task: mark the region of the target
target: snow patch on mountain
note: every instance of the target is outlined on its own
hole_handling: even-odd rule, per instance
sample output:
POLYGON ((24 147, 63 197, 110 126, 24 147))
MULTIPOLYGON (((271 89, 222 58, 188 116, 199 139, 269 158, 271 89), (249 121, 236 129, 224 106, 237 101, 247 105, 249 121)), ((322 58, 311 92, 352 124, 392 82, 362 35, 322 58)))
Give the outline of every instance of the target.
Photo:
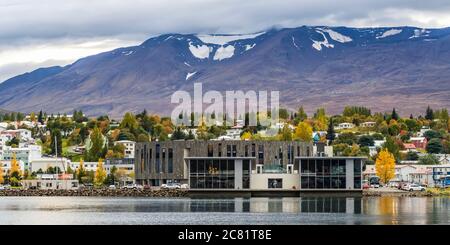
POLYGON ((187 73, 186 78, 186 80, 188 80, 198 72, 194 72, 190 73, 191 72, 187 73))
POLYGON ((384 38, 395 35, 399 34, 403 31, 400 29, 391 29, 389 30, 384 32, 381 36, 378 36, 375 38, 379 39, 384 38))
POLYGON ((296 43, 295 40, 295 39, 292 35, 291 39, 292 37, 292 42, 294 46, 298 49, 300 49, 296 43))
POLYGON ((251 45, 247 44, 246 46, 245 44, 245 51, 247 51, 255 47, 256 45, 257 44, 253 44, 251 45))
POLYGON ((124 51, 121 53, 125 56, 128 56, 134 53, 134 51, 124 51))
POLYGON ((201 59, 209 58, 209 55, 212 49, 206 45, 199 45, 201 46, 192 45, 192 42, 189 42, 189 49, 194 57, 201 59))
POLYGON ((425 29, 415 29, 414 31, 414 35, 408 38, 411 39, 416 38, 429 36, 430 31, 429 31, 425 29))
POLYGON ((334 48, 334 45, 329 43, 328 40, 323 32, 321 31, 316 30, 316 32, 321 34, 323 36, 324 40, 325 41, 318 41, 310 39, 313 41, 312 47, 319 51, 323 50, 322 49, 322 45, 327 48, 334 48))
POLYGON ((222 45, 222 46, 230 42, 238 40, 248 39, 252 39, 257 37, 265 33, 266 32, 259 32, 261 33, 249 34, 229 35, 196 35, 203 43, 212 44, 222 45))
POLYGON ((234 55, 235 47, 231 45, 229 45, 225 47, 222 46, 218 48, 215 54, 213 59, 215 60, 219 60, 220 61, 224 59, 230 58, 234 55))
POLYGON ((343 43, 351 42, 352 40, 353 39, 349 37, 335 31, 327 28, 318 28, 316 29, 327 33, 328 33, 331 39, 338 42, 343 43))

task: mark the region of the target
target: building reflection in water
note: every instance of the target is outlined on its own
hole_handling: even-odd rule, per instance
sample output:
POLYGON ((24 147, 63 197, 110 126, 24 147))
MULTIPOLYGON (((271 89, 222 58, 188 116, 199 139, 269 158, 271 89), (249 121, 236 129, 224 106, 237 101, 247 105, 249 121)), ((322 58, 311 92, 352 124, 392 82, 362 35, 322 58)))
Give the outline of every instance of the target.
POLYGON ((205 199, 192 199, 190 202, 190 212, 240 212, 263 213, 337 213, 360 214, 362 209, 362 198, 346 197, 302 197, 300 198, 246 198, 224 199, 217 200, 205 199))

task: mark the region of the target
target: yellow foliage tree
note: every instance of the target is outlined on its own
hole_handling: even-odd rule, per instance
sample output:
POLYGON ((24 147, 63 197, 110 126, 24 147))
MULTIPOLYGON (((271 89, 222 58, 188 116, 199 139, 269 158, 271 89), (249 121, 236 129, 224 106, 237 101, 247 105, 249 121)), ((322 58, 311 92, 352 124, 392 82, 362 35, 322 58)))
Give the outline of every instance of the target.
POLYGON ((10 176, 14 176, 15 177, 18 179, 20 179, 22 175, 22 173, 19 166, 19 163, 16 158, 16 154, 14 153, 11 161, 10 176))
POLYGON ((241 140, 250 140, 252 138, 252 134, 251 133, 247 131, 248 132, 244 132, 241 137, 241 140))
POLYGON ((102 186, 106 178, 106 172, 103 167, 103 160, 101 159, 99 159, 97 168, 95 173, 94 180, 94 184, 97 186, 102 186))
POLYGON ((2 169, 3 163, 0 162, 0 184, 3 184, 4 183, 3 168, 2 169))
POLYGON ((383 149, 378 155, 375 165, 377 177, 378 176, 382 182, 386 184, 390 180, 395 177, 395 159, 393 155, 387 149, 383 149))
POLYGON ((308 142, 312 141, 312 128, 308 123, 304 122, 300 122, 297 127, 295 131, 295 138, 303 141, 308 142))

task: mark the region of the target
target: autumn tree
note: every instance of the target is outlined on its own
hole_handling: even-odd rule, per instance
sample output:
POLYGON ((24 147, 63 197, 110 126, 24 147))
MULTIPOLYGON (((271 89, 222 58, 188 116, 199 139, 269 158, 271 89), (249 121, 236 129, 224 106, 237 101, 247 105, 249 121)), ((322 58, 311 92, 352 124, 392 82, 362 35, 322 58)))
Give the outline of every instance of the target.
POLYGON ((290 128, 289 129, 289 124, 286 123, 281 130, 280 134, 278 136, 280 140, 285 141, 292 141, 292 132, 290 128))
POLYGON ((4 183, 3 168, 2 167, 3 163, 0 162, 0 184, 3 184, 4 183))
POLYGON ((17 161, 16 156, 14 153, 11 162, 11 167, 9 173, 10 180, 11 184, 16 186, 21 179, 22 177, 22 173, 19 166, 19 162, 17 161))
POLYGON ((85 160, 81 159, 80 158, 79 167, 76 172, 77 178, 80 184, 81 182, 82 184, 82 179, 85 175, 86 177, 86 172, 84 168, 84 161, 85 160))
POLYGON ((378 155, 375 165, 377 175, 384 184, 388 183, 395 175, 395 159, 393 155, 387 149, 383 149, 378 155))
POLYGON ((94 184, 97 186, 102 186, 106 178, 107 173, 106 172, 103 167, 103 160, 99 158, 97 168, 95 172, 94 180, 94 184))
POLYGON ((241 135, 241 140, 249 140, 253 137, 252 136, 251 132, 247 131, 245 132, 241 135))
POLYGON ((305 142, 311 142, 312 140, 312 128, 308 123, 304 122, 300 122, 297 126, 296 130, 295 131, 295 138, 305 142))

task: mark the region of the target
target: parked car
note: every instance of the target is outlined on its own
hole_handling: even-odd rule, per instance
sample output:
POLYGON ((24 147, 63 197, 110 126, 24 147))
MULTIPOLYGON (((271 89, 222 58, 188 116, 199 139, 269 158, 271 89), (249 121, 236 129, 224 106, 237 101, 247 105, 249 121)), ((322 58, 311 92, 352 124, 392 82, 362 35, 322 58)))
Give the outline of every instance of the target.
POLYGON ((128 184, 124 186, 123 185, 122 189, 143 189, 145 188, 141 185, 135 184, 128 184))
POLYGON ((8 183, 7 185, 3 185, 3 190, 7 190, 11 189, 11 187, 8 183))
POLYGON ((380 188, 380 184, 373 183, 375 184, 371 184, 370 187, 373 188, 380 188))
POLYGON ((182 189, 189 189, 189 185, 187 184, 181 184, 180 187, 182 189))
POLYGON ((5 187, 2 185, 0 185, 0 190, 5 190, 5 187))
POLYGON ((181 185, 178 183, 166 183, 168 184, 163 184, 161 185, 161 189, 181 189, 181 185))
POLYGON ((425 191, 425 187, 421 186, 417 184, 408 184, 410 185, 406 185, 404 190, 411 191, 425 191))
POLYGON ((116 189, 116 186, 114 185, 109 185, 109 187, 107 188, 112 189, 116 189))

